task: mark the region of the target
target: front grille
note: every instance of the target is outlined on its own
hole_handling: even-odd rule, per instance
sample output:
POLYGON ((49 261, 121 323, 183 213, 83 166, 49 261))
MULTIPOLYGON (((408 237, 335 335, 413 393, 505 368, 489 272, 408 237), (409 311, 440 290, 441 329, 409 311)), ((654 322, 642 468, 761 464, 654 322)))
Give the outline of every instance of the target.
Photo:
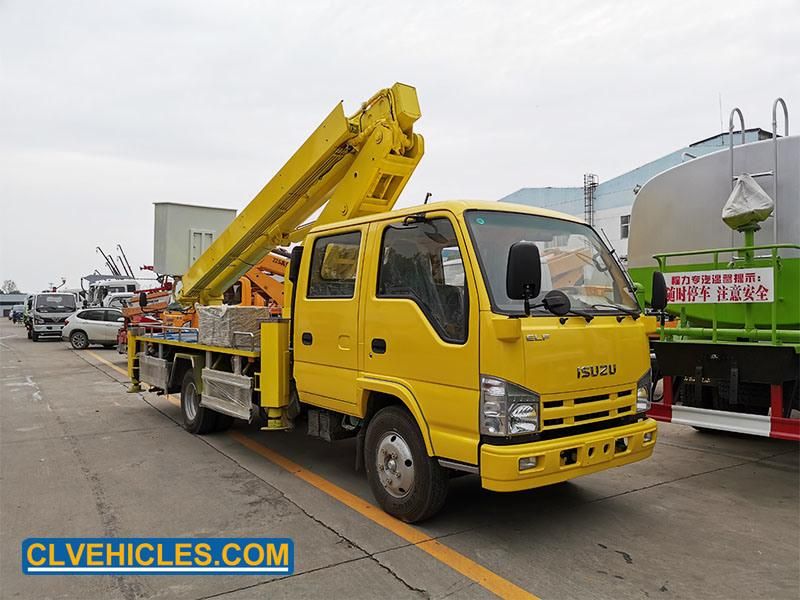
POLYGON ((635 401, 635 390, 632 386, 601 394, 595 394, 583 396, 552 398, 543 397, 541 420, 543 430, 565 428, 581 424, 617 418, 622 415, 632 413, 635 401))

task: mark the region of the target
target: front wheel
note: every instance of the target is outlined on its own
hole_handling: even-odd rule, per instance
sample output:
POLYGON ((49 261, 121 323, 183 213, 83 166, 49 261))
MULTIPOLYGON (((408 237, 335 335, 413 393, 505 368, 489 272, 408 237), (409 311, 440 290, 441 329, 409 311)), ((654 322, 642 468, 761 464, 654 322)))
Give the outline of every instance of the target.
POLYGON ((89 346, 89 342, 87 334, 85 332, 78 330, 71 332, 69 340, 73 348, 77 350, 81 350, 85 349, 89 346))
POLYGON ((365 464, 369 483, 373 494, 381 507, 388 513, 406 522, 413 523, 429 518, 439 511, 446 499, 448 480, 443 469, 434 458, 428 456, 422 436, 413 417, 402 408, 392 406, 380 410, 368 424, 365 442, 365 464))
POLYGON ((37 332, 33 331, 31 331, 30 334, 30 339, 34 342, 38 342, 39 338, 39 334, 37 332))

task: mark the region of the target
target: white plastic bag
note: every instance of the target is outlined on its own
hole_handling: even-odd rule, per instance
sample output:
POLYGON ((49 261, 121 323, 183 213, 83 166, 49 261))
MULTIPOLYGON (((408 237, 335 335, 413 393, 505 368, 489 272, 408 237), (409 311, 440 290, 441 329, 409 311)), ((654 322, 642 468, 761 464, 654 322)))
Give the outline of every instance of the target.
POLYGON ((732 229, 739 229, 766 220, 774 210, 774 202, 770 197, 749 174, 742 174, 738 179, 722 211, 722 219, 732 229))

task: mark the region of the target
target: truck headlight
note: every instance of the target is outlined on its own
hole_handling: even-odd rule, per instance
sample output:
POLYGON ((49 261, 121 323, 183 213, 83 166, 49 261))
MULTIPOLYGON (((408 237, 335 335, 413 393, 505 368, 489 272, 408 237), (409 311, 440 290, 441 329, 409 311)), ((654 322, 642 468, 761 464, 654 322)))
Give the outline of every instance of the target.
POLYGON ((651 370, 649 369, 637 383, 637 393, 636 410, 637 414, 646 413, 651 407, 651 391, 652 387, 651 370))
POLYGON ((44 320, 42 317, 36 316, 33 318, 35 324, 44 324, 44 320))
POLYGON ((501 379, 488 376, 481 376, 480 383, 480 432, 485 435, 500 436, 517 435, 536 432, 538 428, 538 417, 540 397, 536 393, 501 379))

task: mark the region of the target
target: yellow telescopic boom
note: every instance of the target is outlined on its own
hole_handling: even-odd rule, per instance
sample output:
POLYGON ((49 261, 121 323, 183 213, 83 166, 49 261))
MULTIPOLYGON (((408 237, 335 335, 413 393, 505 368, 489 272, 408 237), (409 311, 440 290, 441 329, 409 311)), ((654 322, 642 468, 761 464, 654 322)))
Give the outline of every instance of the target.
POLYGON ((422 157, 424 150, 423 137, 413 132, 413 124, 421 116, 416 90, 410 86, 398 83, 378 92, 352 117, 346 118, 341 101, 288 161, 182 277, 177 299, 183 304, 221 304, 223 292, 277 246, 300 241, 313 225, 340 221, 390 210, 422 157), (302 225, 322 206, 321 212, 314 223, 302 225))

